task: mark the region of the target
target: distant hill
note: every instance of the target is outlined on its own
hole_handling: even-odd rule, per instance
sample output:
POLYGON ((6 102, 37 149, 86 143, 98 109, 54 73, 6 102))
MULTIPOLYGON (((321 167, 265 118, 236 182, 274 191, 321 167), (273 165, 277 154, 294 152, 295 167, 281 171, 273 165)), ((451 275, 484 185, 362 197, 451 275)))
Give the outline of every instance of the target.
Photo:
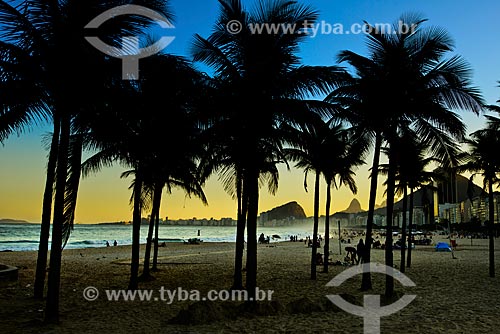
POLYGON ((307 218, 304 209, 296 202, 294 201, 275 208, 266 212, 261 213, 261 215, 267 216, 267 221, 274 220, 281 220, 293 217, 296 219, 302 219, 307 218))
MULTIPOLYGON (((452 182, 439 182, 437 191, 439 204, 461 202, 466 200, 471 197, 473 198, 479 196, 486 196, 485 190, 475 184, 469 187, 469 179, 460 175, 456 175, 456 179, 454 178, 452 182)), ((414 206, 423 206, 428 205, 432 208, 434 205, 434 196, 432 190, 418 189, 414 194, 414 206)), ((374 214, 386 215, 386 202, 383 202, 384 206, 376 209, 374 214)), ((400 200, 394 203, 394 211, 401 211, 403 206, 403 200, 400 200)))
POLYGON ((31 224, 33 223, 24 220, 8 219, 0 219, 0 224, 31 224))
MULTIPOLYGON (((129 225, 132 223, 130 222, 121 221, 119 222, 105 222, 94 224, 97 225, 108 226, 125 225, 129 225)), ((144 224, 144 221, 140 222, 143 224, 144 224)))
POLYGON ((364 211, 361 207, 361 205, 357 199, 353 199, 350 204, 348 208, 345 210, 341 212, 345 213, 359 213, 364 211))
POLYGON ((471 187, 469 187, 469 179, 461 175, 457 175, 450 180, 443 182, 438 183, 438 190, 439 204, 448 203, 453 203, 465 201, 469 198, 473 198, 479 196, 486 196, 486 192, 482 188, 475 184, 471 187))

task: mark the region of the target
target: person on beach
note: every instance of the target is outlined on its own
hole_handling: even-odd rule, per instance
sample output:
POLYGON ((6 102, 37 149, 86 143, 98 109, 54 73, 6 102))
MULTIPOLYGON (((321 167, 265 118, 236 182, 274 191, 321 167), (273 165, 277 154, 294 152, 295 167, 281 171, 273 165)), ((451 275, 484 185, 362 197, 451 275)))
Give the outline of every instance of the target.
POLYGON ((110 245, 108 241, 106 241, 106 247, 110 247, 110 245))
POLYGON ((347 246, 346 248, 345 246, 345 252, 346 250, 347 254, 344 260, 347 262, 351 263, 353 266, 357 261, 357 249, 351 246, 347 246))
POLYGON ((365 247, 363 240, 364 239, 360 239, 357 245, 357 259, 356 263, 358 264, 360 263, 364 263, 364 259, 365 247))
POLYGON ((323 255, 320 253, 316 253, 316 264, 318 265, 322 265, 324 263, 323 260, 323 255))
POLYGON ((114 240, 113 246, 117 246, 117 242, 118 241, 114 240))

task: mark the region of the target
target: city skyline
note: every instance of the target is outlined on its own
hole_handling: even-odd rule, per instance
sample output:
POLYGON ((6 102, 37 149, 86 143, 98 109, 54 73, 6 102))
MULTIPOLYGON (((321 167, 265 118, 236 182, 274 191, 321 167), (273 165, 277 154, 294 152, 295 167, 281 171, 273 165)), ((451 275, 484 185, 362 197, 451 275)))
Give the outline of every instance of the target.
MULTIPOLYGON (((375 23, 392 23, 404 12, 420 12, 430 20, 425 24, 444 27, 456 41, 455 53, 463 56, 471 65, 474 70, 474 84, 481 89, 487 103, 494 104, 500 97, 500 89, 497 82, 500 78, 500 67, 495 57, 500 51, 497 41, 495 22, 495 15, 500 7, 498 3, 492 0, 484 1, 480 7, 468 1, 442 1, 438 3, 431 1, 409 2, 411 1, 361 1, 351 2, 331 1, 300 1, 312 5, 321 11, 320 21, 332 24, 340 23, 347 28, 364 20, 375 23)), ((47 153, 42 142, 43 135, 51 130, 51 125, 40 121, 31 131, 26 131, 19 136, 13 135, 0 148, 1 165, 0 196, 0 218, 24 219, 35 222, 40 222, 47 153)), ((122 168, 114 166, 82 181, 76 213, 76 223, 92 223, 110 221, 131 220, 129 180, 120 179, 122 168)), ((205 208, 198 199, 186 199, 181 190, 174 190, 173 196, 166 196, 162 205, 161 216, 176 219, 195 217, 208 218, 236 217, 236 202, 226 194, 216 176, 212 176, 205 189, 209 203, 205 208)), ((200 1, 196 6, 177 0, 171 2, 177 17, 173 33, 177 39, 167 48, 166 52, 187 56, 193 34, 198 33, 205 37, 209 35, 217 15, 218 5, 216 1, 200 1)), ((332 65, 336 63, 335 57, 340 50, 347 49, 366 55, 365 39, 363 35, 345 34, 341 35, 319 34, 303 45, 301 55, 305 65, 332 65)), ((259 213, 291 201, 296 201, 305 209, 307 216, 312 216, 313 192, 306 193, 303 188, 303 173, 293 168, 289 173, 284 166, 280 166, 280 182, 277 196, 270 196, 264 188, 261 192, 259 213)), ((360 168, 356 177, 359 190, 358 195, 353 195, 345 188, 333 191, 332 212, 344 210, 353 198, 357 198, 365 210, 368 206, 368 169, 371 164, 371 154, 366 158, 367 164, 360 168)), ((484 117, 461 113, 469 133, 480 128, 484 123, 484 117)), ((377 203, 382 203, 384 188, 380 186, 378 190, 377 203)), ((321 187, 321 214, 324 206, 324 186, 321 187)), ((308 184, 314 184, 311 176, 308 184)), ((251 5, 255 1, 244 1, 251 5)))

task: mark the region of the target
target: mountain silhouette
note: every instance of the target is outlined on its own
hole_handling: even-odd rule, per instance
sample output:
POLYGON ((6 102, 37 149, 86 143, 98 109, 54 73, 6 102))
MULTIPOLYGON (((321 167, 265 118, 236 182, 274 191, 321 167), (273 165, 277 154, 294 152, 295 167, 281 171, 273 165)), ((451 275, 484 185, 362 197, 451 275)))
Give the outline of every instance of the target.
POLYGON ((364 212, 364 211, 361 207, 361 205, 358 200, 354 198, 351 202, 349 206, 346 210, 342 211, 344 213, 357 213, 364 212))
POLYGON ((261 215, 267 215, 267 220, 280 220, 287 219, 293 217, 296 219, 302 219, 307 218, 304 209, 295 201, 294 201, 272 209, 266 212, 261 213, 261 215))

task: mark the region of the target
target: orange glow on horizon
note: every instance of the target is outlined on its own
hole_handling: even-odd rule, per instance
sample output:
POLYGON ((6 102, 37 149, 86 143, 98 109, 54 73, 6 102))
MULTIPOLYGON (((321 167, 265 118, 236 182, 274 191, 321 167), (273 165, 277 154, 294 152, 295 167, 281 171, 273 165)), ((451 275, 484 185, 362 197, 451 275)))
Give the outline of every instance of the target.
MULTIPOLYGON (((40 223, 45 176, 46 152, 40 147, 39 136, 30 134, 23 138, 12 137, 0 151, 1 155, 11 157, 2 163, 0 169, 1 175, 9 175, 0 179, 0 219, 17 219, 40 223), (25 140, 31 141, 31 150, 23 149, 25 140)), ((117 167, 105 169, 96 175, 81 180, 75 223, 80 224, 123 221, 130 221, 132 217, 132 209, 129 202, 131 192, 128 188, 132 179, 120 179, 122 168, 117 167)), ((162 201, 161 217, 170 219, 203 218, 213 218, 236 217, 236 203, 223 189, 215 174, 207 183, 205 190, 210 206, 205 206, 196 198, 188 199, 180 189, 174 189, 172 195, 164 193, 162 201)), ((269 195, 266 188, 261 189, 259 207, 259 213, 296 200, 304 209, 307 216, 313 216, 313 175, 308 180, 309 192, 305 192, 303 185, 303 173, 293 168, 289 171, 281 165, 279 189, 276 196, 269 195)), ((366 211, 368 199, 368 166, 361 167, 357 176, 359 193, 354 195, 344 187, 339 190, 332 190, 332 213, 346 209, 353 198, 357 198, 366 211)), ((322 181, 320 213, 324 214, 325 185, 322 181)), ((149 213, 144 211, 142 216, 146 217, 149 213)), ((382 202, 381 196, 377 201, 382 202)))

